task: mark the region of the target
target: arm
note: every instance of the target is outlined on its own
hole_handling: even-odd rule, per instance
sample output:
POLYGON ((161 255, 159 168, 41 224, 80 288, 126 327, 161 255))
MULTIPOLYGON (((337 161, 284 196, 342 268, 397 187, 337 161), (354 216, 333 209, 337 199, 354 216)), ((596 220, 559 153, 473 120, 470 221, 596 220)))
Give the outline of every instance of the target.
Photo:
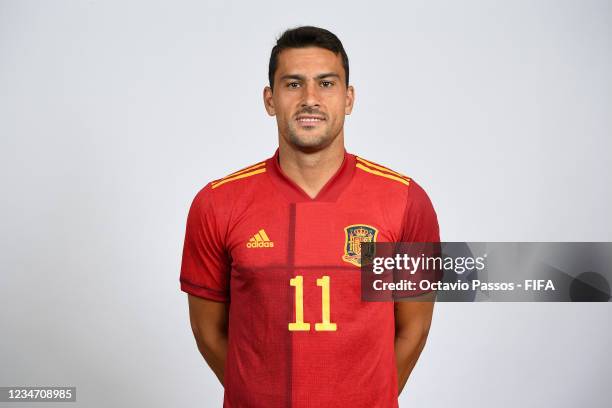
POLYGON ((224 372, 227 353, 227 344, 228 322, 229 303, 225 303, 209 300, 188 294, 189 309, 191 325, 198 348, 200 352, 223 386, 224 380, 224 372))
MULTIPOLYGON (((403 389, 425 345, 431 323, 436 293, 434 291, 420 295, 421 299, 417 301, 414 297, 419 291, 408 292, 413 301, 395 302, 395 349, 398 378, 398 396, 403 389)), ((401 242, 431 243, 440 242, 439 227, 436 214, 430 199, 422 188, 412 179, 408 192, 406 207, 404 213, 404 224, 402 228, 401 242)), ((412 279, 417 281, 423 277, 412 275, 412 279)), ((438 251, 437 246, 429 247, 425 246, 431 250, 438 251)))
POLYGON ((224 383, 224 373, 227 350, 229 306, 229 277, 231 268, 222 233, 226 225, 217 218, 212 190, 210 182, 204 189, 200 190, 193 201, 188 213, 180 276, 181 289, 188 294, 189 311, 191 325, 198 348, 206 361, 222 384, 224 383))
POLYGON ((395 351, 398 376, 398 395, 401 393, 425 345, 431 323, 434 305, 435 294, 428 294, 432 300, 424 301, 413 301, 395 302, 394 308, 395 310, 395 351))

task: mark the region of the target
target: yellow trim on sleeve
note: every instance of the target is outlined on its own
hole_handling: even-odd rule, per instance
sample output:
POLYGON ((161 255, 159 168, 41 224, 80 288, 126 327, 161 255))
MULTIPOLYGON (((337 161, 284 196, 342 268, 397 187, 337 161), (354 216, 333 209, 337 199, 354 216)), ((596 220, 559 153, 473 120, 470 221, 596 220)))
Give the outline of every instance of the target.
POLYGON ((409 181, 404 178, 395 176, 390 174, 381 172, 377 170, 372 169, 361 164, 362 163, 358 163, 357 162, 356 167, 360 169, 375 175, 387 178, 393 180, 397 181, 408 186, 409 185, 409 181))
POLYGON ((261 162, 254 165, 241 170, 235 172, 228 175, 229 176, 223 177, 226 178, 232 177, 234 176, 260 167, 265 166, 266 162, 264 161, 261 162))
POLYGON ((387 168, 368 161, 360 157, 356 156, 356 159, 367 165, 371 167, 377 168, 377 169, 391 173, 397 176, 406 179, 407 181, 411 180, 406 176, 387 168))
POLYGON ((254 165, 230 174, 218 180, 212 182, 213 185, 218 183, 226 179, 231 178, 235 176, 255 169, 260 167, 265 166, 266 162, 264 161, 254 165))
POLYGON ((263 173, 266 171, 265 167, 263 168, 246 173, 240 174, 237 175, 229 178, 225 178, 215 183, 212 183, 212 189, 214 189, 226 183, 240 179, 252 176, 258 174, 263 173))

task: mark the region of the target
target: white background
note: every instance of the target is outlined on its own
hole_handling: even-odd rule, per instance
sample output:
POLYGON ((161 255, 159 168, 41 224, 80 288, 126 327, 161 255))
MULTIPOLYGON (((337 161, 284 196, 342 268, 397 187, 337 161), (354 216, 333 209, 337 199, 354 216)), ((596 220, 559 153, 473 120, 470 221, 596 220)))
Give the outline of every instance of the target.
MULTIPOLYGON (((74 385, 78 387, 76 407, 144 406, 149 407, 220 407, 223 390, 198 353, 189 326, 185 293, 179 292, 178 278, 186 212, 193 196, 206 182, 271 156, 277 144, 275 121, 264 112, 261 93, 267 82, 268 56, 277 36, 286 28, 307 24, 328 28, 339 36, 348 52, 357 104, 346 125, 347 150, 412 176, 428 191, 438 213, 443 241, 612 241, 612 186, 610 161, 612 121, 612 3, 606 1, 288 2, 14 1, 0 0, 0 223, 0 385, 74 385)), ((437 304, 428 343, 399 402, 402 407, 608 407, 612 396, 610 348, 612 337, 610 304, 446 304, 437 304)))

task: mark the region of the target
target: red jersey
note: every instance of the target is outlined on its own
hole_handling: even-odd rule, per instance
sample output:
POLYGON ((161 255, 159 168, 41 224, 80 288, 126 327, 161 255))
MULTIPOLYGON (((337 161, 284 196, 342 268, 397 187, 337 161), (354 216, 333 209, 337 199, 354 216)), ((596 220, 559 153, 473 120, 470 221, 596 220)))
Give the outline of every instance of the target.
POLYGON ((359 242, 439 241, 438 223, 432 204, 422 188, 406 176, 346 152, 341 167, 313 200, 283 173, 279 165, 278 150, 273 157, 208 184, 195 197, 188 216, 180 280, 182 290, 193 295, 221 302, 230 302, 227 356, 224 383, 224 407, 240 408, 245 407, 352 407, 397 407, 397 376, 394 349, 394 302, 365 302, 361 300, 359 242))

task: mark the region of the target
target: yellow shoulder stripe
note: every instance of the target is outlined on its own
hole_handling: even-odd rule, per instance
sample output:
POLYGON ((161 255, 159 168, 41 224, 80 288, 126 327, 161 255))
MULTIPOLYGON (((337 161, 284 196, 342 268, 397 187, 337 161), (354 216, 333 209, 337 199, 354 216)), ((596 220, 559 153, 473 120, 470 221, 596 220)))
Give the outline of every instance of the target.
POLYGON ((252 176, 258 174, 263 173, 266 171, 265 167, 249 172, 240 174, 238 174, 232 177, 228 177, 212 183, 212 189, 214 189, 226 183, 240 179, 252 176))
POLYGON ((378 165, 374 163, 368 161, 360 157, 356 156, 356 159, 366 165, 386 172, 391 173, 398 177, 405 178, 408 182, 410 179, 406 176, 392 170, 383 166, 378 165))
POLYGON ((239 174, 245 173, 260 167, 265 166, 266 163, 267 162, 263 161, 261 162, 243 169, 230 174, 218 180, 213 182, 213 184, 225 179, 233 177, 239 174))
POLYGON ((396 176, 391 174, 380 172, 382 171, 375 170, 365 166, 360 163, 357 163, 356 166, 358 168, 372 174, 383 177, 393 180, 397 181, 408 186, 409 184, 409 180, 405 179, 406 178, 396 176))

